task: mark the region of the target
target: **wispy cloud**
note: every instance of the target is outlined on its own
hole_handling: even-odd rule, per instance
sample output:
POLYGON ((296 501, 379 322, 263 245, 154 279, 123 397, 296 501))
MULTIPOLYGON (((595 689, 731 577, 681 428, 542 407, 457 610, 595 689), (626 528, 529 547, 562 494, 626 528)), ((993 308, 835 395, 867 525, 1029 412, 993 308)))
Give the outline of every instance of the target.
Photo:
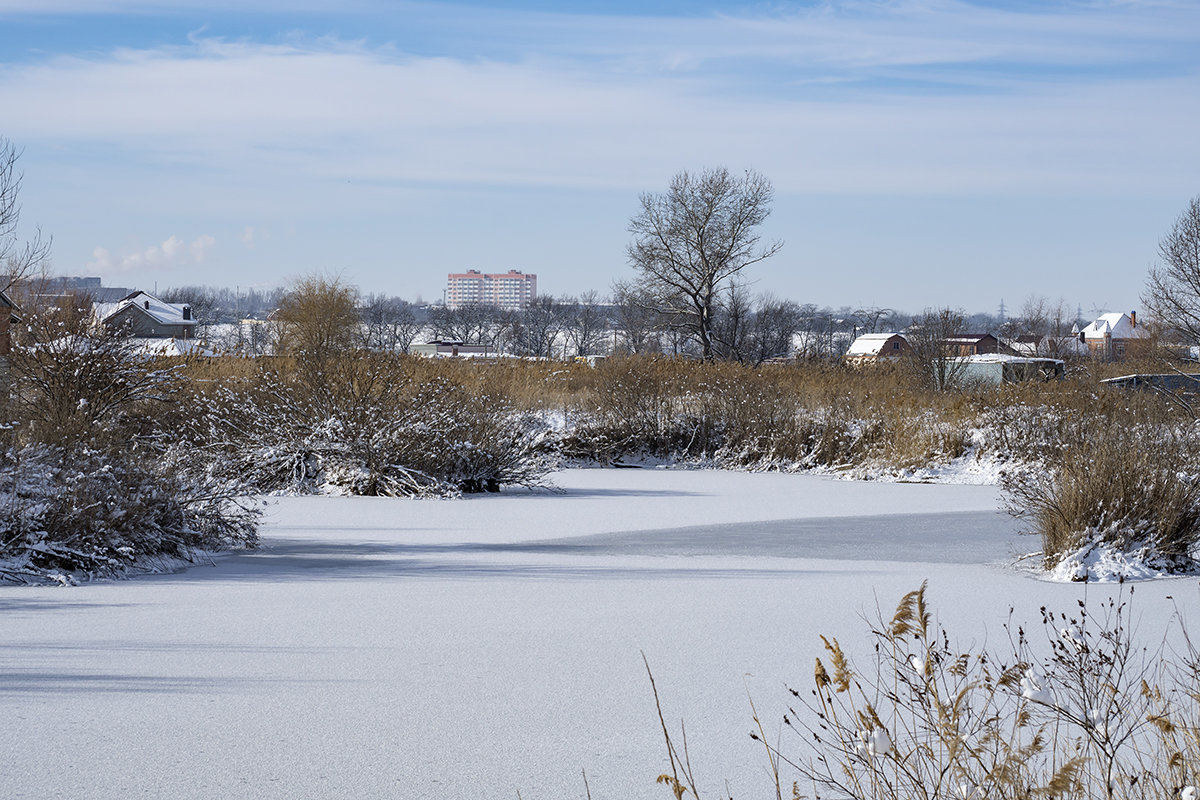
MULTIPOLYGON (((1180 159, 1192 159, 1191 133, 1200 123, 1200 109, 1186 100, 1200 95, 1200 74, 1094 77, 1006 75, 1004 91, 936 91, 870 84, 814 93, 794 90, 804 71, 739 75, 708 71, 626 71, 558 60, 495 61, 406 55, 394 49, 328 39, 266 44, 202 38, 178 47, 121 50, 95 57, 63 56, 0 70, 0 107, 7 108, 6 133, 17 140, 106 146, 136 164, 178 165, 249 176, 301 175, 327 180, 631 187, 659 183, 675 166, 710 163, 751 164, 770 173, 783 190, 891 192, 1097 191, 1118 183, 1132 190, 1180 180, 1180 159)), ((872 63, 898 63, 906 56, 878 54, 872 63)), ((858 59, 879 48, 863 44, 858 59)))
POLYGON ((216 244, 215 238, 209 235, 203 235, 188 243, 172 235, 161 243, 142 249, 136 249, 115 255, 106 248, 98 246, 93 250, 92 259, 87 264, 87 269, 104 277, 134 272, 152 272, 168 270, 183 266, 193 266, 203 264, 208 251, 216 244))

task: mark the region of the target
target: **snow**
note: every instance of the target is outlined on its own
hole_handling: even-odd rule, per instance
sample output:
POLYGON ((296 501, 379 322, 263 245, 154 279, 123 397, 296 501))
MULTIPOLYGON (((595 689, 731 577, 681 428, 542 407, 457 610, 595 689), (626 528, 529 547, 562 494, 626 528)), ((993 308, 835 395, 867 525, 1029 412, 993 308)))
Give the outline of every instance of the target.
MULTIPOLYGON (((735 796, 768 796, 762 745, 750 740, 752 695, 769 737, 778 735, 788 685, 806 689, 821 633, 837 637, 851 658, 866 659, 867 634, 861 619, 929 579, 931 607, 952 634, 974 643, 1000 638, 1011 605, 1017 621, 1039 620, 1038 606, 1069 610, 1080 597, 1099 602, 1118 587, 1046 583, 1008 566, 1014 552, 1031 549, 997 508, 996 487, 843 481, 821 476, 697 471, 591 469, 557 473, 558 493, 519 490, 455 501, 312 497, 273 499, 260 551, 222 556, 215 566, 73 588, 5 587, 0 590, 0 736, 5 743, 4 797, 188 798, 401 797, 405 798, 584 797, 582 769, 594 797, 663 797, 664 749, 641 653, 653 668, 669 726, 685 721, 691 759, 702 790, 716 797, 728 783, 735 796)), ((1167 579, 1139 586, 1136 607, 1151 642, 1177 605, 1194 620, 1200 611, 1193 581, 1167 579)), ((867 741, 878 752, 890 743, 867 741)))
POLYGON ((1102 533, 1089 530, 1084 543, 1074 551, 1063 555, 1059 563, 1043 576, 1049 581, 1085 581, 1107 583, 1129 580, 1144 581, 1192 568, 1192 564, 1182 559, 1173 559, 1157 555, 1148 541, 1123 549, 1104 541, 1102 533))
POLYGON ((873 356, 880 355, 881 349, 887 341, 899 334, 892 332, 890 333, 871 333, 859 335, 850 345, 845 355, 849 357, 862 356, 873 356))
POLYGON ((1133 320, 1128 313, 1110 312, 1101 315, 1094 321, 1085 327, 1082 332, 1086 339, 1102 339, 1108 334, 1114 339, 1122 339, 1145 338, 1149 336, 1144 327, 1135 326, 1133 320))

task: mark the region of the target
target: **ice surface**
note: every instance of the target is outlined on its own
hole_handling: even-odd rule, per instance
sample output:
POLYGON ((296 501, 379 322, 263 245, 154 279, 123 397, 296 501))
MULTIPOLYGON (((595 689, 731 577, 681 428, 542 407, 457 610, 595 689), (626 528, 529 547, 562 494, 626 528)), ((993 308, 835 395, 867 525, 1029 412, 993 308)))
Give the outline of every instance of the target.
MULTIPOLYGON (((778 732, 787 685, 806 687, 821 633, 838 637, 851 656, 865 654, 862 614, 895 601, 928 577, 934 612, 959 636, 977 643, 1000 638, 1011 605, 1020 619, 1035 621, 1039 604, 1068 609, 1079 596, 1097 601, 1118 588, 1045 583, 1004 565, 1014 551, 1033 549, 998 512, 994 487, 861 483, 804 475, 648 470, 574 470, 554 476, 563 493, 517 491, 456 501, 316 497, 278 500, 263 530, 264 548, 175 574, 64 589, 8 586, 0 591, 0 730, 6 751, 0 794, 6 797, 316 798, 583 798, 582 768, 595 798, 666 798, 654 779, 666 765, 641 651, 653 666, 669 722, 685 721, 696 775, 714 797, 728 783, 737 797, 767 796, 765 758, 750 737, 749 691, 771 736, 778 732)), ((1169 593, 1197 618, 1195 582, 1166 580, 1139 587, 1138 607, 1152 628, 1170 615, 1169 593)))

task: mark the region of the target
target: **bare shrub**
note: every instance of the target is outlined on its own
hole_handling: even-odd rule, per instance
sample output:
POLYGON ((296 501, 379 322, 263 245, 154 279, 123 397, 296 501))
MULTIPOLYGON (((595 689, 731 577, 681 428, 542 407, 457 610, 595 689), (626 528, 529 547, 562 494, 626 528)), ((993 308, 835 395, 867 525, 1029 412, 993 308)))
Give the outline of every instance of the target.
POLYGON ((30 445, 5 451, 0 457, 0 492, 5 497, 0 520, 0 577, 34 582, 50 576, 115 576, 144 567, 149 559, 165 556, 192 561, 196 550, 220 550, 232 545, 251 546, 257 544, 257 509, 245 499, 241 484, 212 480, 198 464, 185 463, 191 456, 175 449, 168 454, 131 444, 126 448, 79 446, 67 453, 57 446, 30 445))
MULTIPOLYGON (((797 774, 787 796, 860 800, 961 800, 1051 798, 1106 798, 1110 800, 1171 800, 1194 797, 1200 776, 1200 699, 1194 690, 1200 675, 1200 658, 1179 618, 1181 646, 1141 648, 1129 623, 1131 592, 1104 602, 1093 615, 1082 600, 1074 613, 1041 612, 1042 641, 1033 642, 1023 627, 1008 624, 1009 649, 998 655, 983 648, 960 648, 933 619, 924 585, 904 596, 893 614, 868 620, 874 645, 866 667, 860 667, 835 638, 821 637, 825 653, 815 660, 811 688, 792 691, 782 730, 794 735, 769 743, 756 710, 751 737, 765 748, 777 799, 785 796, 788 768, 797 774)), ((663 723, 672 772, 658 778, 678 798, 699 795, 685 748, 678 748, 663 723)))

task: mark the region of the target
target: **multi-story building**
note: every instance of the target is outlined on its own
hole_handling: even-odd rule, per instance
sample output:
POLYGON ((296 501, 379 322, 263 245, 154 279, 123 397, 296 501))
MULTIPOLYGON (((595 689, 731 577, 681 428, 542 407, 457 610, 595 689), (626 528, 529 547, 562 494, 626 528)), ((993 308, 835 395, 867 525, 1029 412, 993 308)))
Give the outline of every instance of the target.
POLYGON ((506 273, 485 274, 475 270, 469 270, 464 273, 452 273, 448 275, 446 305, 452 309, 473 304, 492 305, 504 310, 517 310, 527 307, 536 297, 537 275, 525 274, 517 270, 510 270, 506 273))

